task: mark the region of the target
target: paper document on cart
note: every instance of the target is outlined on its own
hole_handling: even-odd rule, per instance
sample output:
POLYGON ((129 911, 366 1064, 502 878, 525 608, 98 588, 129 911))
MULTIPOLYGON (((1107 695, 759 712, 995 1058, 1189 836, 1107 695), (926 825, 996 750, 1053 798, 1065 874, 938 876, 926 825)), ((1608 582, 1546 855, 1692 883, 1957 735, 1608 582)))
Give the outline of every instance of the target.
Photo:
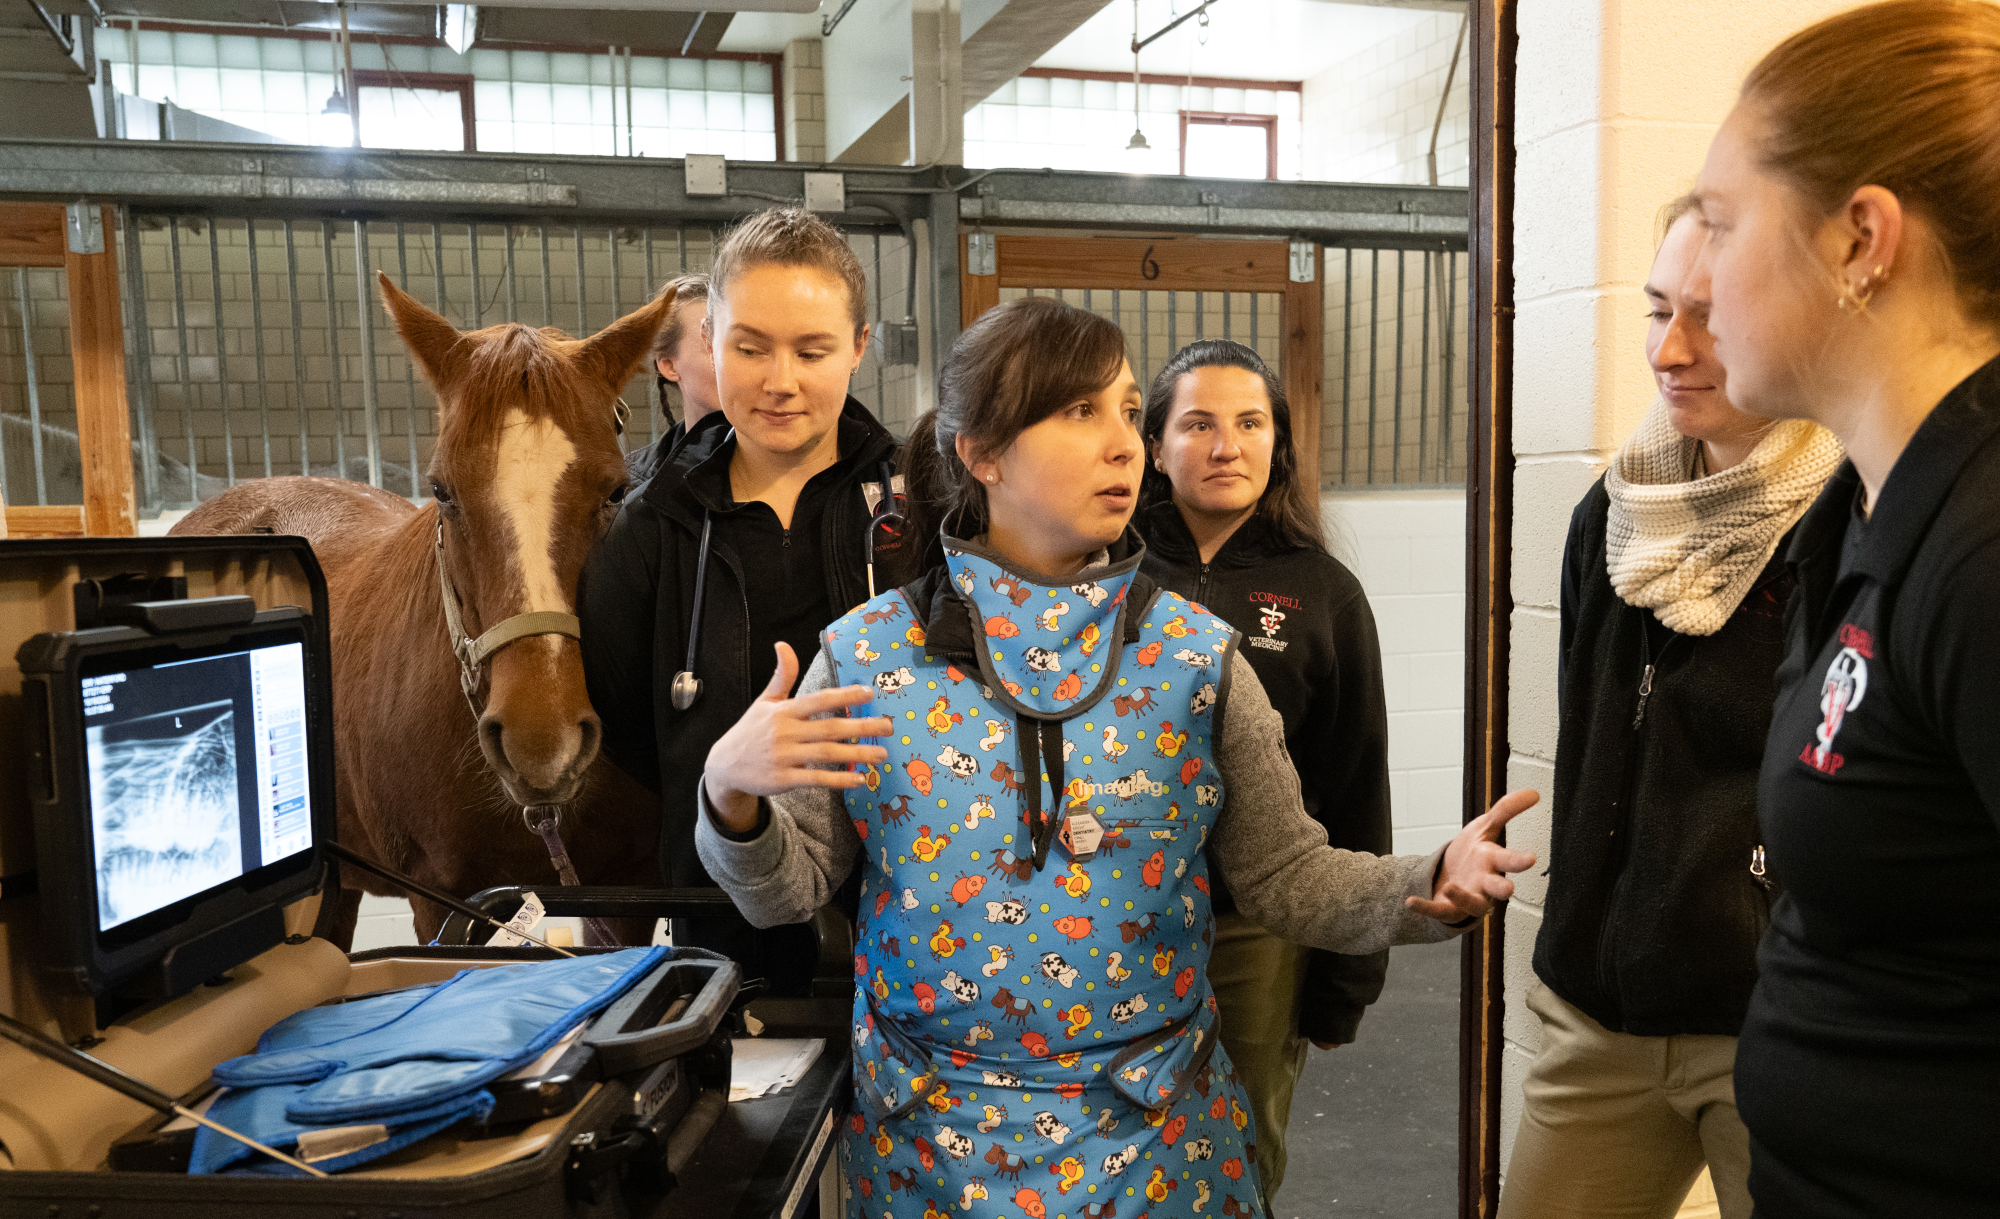
POLYGON ((734 1041, 729 1101, 749 1100, 773 1094, 797 1085, 825 1048, 825 1038, 804 1039, 745 1038, 734 1041))

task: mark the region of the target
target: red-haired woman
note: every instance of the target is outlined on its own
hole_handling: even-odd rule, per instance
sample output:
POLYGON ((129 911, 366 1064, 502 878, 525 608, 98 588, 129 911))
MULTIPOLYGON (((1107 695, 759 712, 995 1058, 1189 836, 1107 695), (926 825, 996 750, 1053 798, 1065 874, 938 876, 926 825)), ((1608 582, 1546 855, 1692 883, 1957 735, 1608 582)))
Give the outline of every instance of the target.
POLYGON ((1764 416, 1817 420, 1844 443, 1849 459, 1799 526, 1790 553, 1799 583, 1760 782, 1760 815, 1772 873, 1782 886, 1736 1056, 1736 1101, 1752 1138, 1751 1192, 1760 1218, 1994 1215, 2000 1188, 2000 911, 1991 894, 2000 859, 2000 630, 2000 171, 2000 6, 1956 0, 1898 0, 1843 12, 1788 39, 1756 66, 1711 148, 1698 187, 1710 284, 1709 324, 1736 404, 1764 416))

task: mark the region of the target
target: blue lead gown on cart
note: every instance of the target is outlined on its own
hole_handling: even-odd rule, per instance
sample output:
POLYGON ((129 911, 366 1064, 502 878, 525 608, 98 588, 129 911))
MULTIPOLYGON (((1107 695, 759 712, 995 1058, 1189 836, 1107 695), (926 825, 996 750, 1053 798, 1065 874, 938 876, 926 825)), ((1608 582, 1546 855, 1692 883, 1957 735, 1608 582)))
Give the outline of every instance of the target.
POLYGON ((877 696, 863 713, 894 718, 889 761, 845 797, 865 858, 854 1025, 857 1102, 841 1149, 850 1217, 1121 1219, 1261 1215, 1249 1104, 1220 1045, 1206 965, 1214 935, 1205 844, 1226 793, 1211 751, 1237 637, 1226 623, 1169 591, 1140 606, 1129 601, 1137 555, 1072 585, 1039 585, 965 543, 946 539, 947 567, 975 619, 976 668, 926 650, 922 609, 892 590, 832 624, 822 638, 838 684, 872 684, 877 696), (1079 861, 1058 838, 1038 868, 1027 814, 1034 805, 1073 821, 1087 812, 1103 830, 1095 855, 1079 861))

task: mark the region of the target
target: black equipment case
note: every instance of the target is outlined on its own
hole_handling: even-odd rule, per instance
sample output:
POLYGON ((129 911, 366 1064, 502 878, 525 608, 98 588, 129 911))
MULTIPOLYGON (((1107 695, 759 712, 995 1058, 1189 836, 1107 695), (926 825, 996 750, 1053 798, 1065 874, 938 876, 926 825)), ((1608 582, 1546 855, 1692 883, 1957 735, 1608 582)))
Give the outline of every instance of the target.
MULTIPOLYGON (((420 1215, 580 1219, 688 1212, 673 1203, 676 1174, 695 1158, 727 1105, 732 1031, 741 1021, 738 966, 719 958, 687 953, 661 963, 570 1045, 493 1087, 500 1104, 483 1127, 456 1127, 366 1166, 327 1178, 191 1175, 184 1172, 189 1136, 148 1108, 9 1043, 0 1043, 0 1219, 227 1219, 417 1219, 420 1215)), ((148 962, 122 992, 87 986, 59 948, 77 939, 72 928, 49 926, 74 902, 41 892, 35 815, 47 815, 47 784, 29 775, 52 764, 25 701, 17 650, 34 636, 144 617, 115 610, 128 602, 233 597, 254 600, 258 621, 303 618, 315 646, 316 715, 326 715, 326 589, 311 548, 298 537, 223 537, 0 541, 0 1010, 195 1106, 216 1063, 251 1050, 266 1027, 303 1008, 446 979, 463 970, 552 957, 549 949, 463 946, 385 949, 351 956, 313 935, 324 863, 288 905, 243 915, 274 938, 247 960, 212 945, 183 946, 181 963, 148 962), (212 976, 188 973, 217 958, 228 962, 212 976)), ((624 891, 607 915, 713 913, 709 894, 624 891)), ((563 913, 594 913, 572 899, 563 913)))

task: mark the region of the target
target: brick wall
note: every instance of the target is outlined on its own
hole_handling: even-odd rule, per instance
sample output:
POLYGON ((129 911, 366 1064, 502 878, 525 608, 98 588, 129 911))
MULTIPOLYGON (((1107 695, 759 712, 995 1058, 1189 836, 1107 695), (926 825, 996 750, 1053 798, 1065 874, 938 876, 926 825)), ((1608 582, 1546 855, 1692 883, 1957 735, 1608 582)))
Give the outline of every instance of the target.
POLYGON ((789 42, 784 49, 781 76, 784 130, 782 134, 785 160, 821 162, 826 160, 826 120, 822 40, 816 38, 799 38, 789 42))
POLYGON ((1392 802, 1396 853, 1428 853, 1455 834, 1461 819, 1465 502, 1462 490, 1332 493, 1321 499, 1333 552, 1356 574, 1369 598, 1380 640, 1388 712, 1392 802))
MULTIPOLYGON (((1463 15, 1459 13, 1430 13, 1408 30, 1354 53, 1307 79, 1302 86, 1307 180, 1413 184, 1429 183, 1427 153, 1463 15)), ((1465 186, 1468 180, 1469 64, 1461 57, 1453 82, 1438 143, 1438 185, 1465 186)))

